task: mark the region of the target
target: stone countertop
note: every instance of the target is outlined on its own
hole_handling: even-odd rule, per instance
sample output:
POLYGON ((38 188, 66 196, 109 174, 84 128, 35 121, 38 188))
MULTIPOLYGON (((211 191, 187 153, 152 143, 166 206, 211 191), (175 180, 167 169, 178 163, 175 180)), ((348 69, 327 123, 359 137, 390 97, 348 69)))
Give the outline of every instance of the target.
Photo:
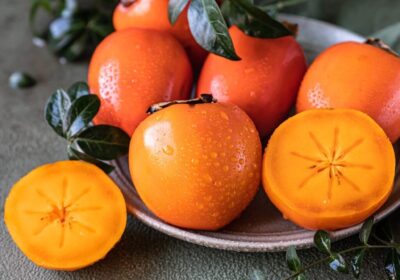
MULTIPOLYGON (((284 253, 241 253, 224 251, 202 247, 171 238, 144 225, 130 215, 127 227, 120 243, 109 253, 105 259, 88 268, 73 272, 61 272, 46 270, 34 265, 15 247, 4 225, 4 202, 11 186, 22 176, 37 166, 66 158, 65 143, 45 124, 43 116, 43 108, 46 100, 52 91, 59 87, 67 87, 76 80, 86 80, 87 64, 61 65, 44 49, 39 49, 32 45, 27 17, 30 1, 10 1, 0 0, 0 7, 0 129, 0 279, 121 279, 233 279, 280 279, 288 274, 284 253), (13 90, 8 87, 8 76, 16 70, 28 71, 38 80, 37 86, 26 90, 13 90)), ((381 252, 374 252, 367 255, 360 279, 385 279, 383 268, 384 256, 381 252)), ((332 272, 324 265, 311 270, 308 274, 308 279, 353 279, 349 276, 345 276, 332 272)), ((309 263, 321 256, 314 248, 299 252, 304 263, 309 263)), ((353 237, 334 244, 334 248, 345 248, 356 244, 358 238, 353 237)))

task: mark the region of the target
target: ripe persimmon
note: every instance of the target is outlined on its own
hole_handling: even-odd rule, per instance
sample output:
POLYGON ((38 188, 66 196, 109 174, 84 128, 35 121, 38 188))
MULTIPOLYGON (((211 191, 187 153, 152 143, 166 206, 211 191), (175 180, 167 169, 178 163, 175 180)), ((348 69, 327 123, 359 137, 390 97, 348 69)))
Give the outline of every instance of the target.
POLYGON ((185 8, 180 15, 174 25, 171 24, 168 18, 168 0, 138 0, 134 1, 124 1, 128 3, 120 3, 116 8, 113 15, 113 22, 116 30, 120 30, 134 27, 139 28, 153 29, 168 32, 175 36, 185 49, 186 50, 193 65, 194 69, 199 70, 207 55, 207 52, 197 44, 190 31, 188 22, 187 13, 188 7, 185 8))
POLYGON ((11 190, 6 201, 4 211, 4 220, 10 234, 17 245, 26 256, 37 265, 50 269, 63 270, 74 270, 88 266, 101 259, 109 252, 120 239, 125 229, 127 217, 125 201, 120 190, 115 184, 102 170, 91 164, 78 161, 61 161, 36 168, 18 181, 11 190))
POLYGON ((368 114, 382 127, 393 143, 400 138, 400 58, 377 47, 366 44, 354 42, 344 42, 332 46, 319 55, 310 67, 305 76, 300 89, 297 101, 297 108, 299 112, 312 108, 350 108, 359 110, 368 114))
POLYGON ((89 66, 88 83, 91 91, 100 97, 101 103, 100 111, 95 118, 95 123, 113 125, 121 128, 131 135, 136 127, 146 116, 146 111, 149 106, 155 103, 177 99, 188 98, 190 94, 192 83, 192 70, 185 51, 174 37, 165 32, 132 28, 115 32, 107 37, 97 48, 93 55, 89 66))
POLYGON ((218 101, 234 103, 243 109, 252 119, 262 137, 268 135, 284 118, 295 101, 297 92, 301 81, 306 70, 305 58, 301 47, 292 36, 288 36, 275 39, 263 39, 250 37, 234 25, 229 31, 238 54, 243 59, 239 61, 233 61, 211 54, 207 58, 201 72, 197 88, 197 93, 210 92, 218 101))
POLYGON ((270 138, 263 160, 263 182, 264 188, 269 198, 284 216, 298 225, 308 229, 318 229, 333 230, 347 227, 360 223, 382 206, 392 191, 395 169, 395 160, 394 151, 390 141, 380 126, 371 118, 362 112, 350 109, 315 109, 300 113, 288 119, 277 128, 270 138))
POLYGON ((238 216, 252 200, 260 184, 261 170, 261 145, 259 137, 253 122, 239 107, 230 104, 216 103, 209 104, 179 104, 168 107, 149 116, 137 128, 131 140, 129 155, 129 163, 132 179, 138 193, 148 208, 161 219, 176 226, 193 229, 216 230, 226 225, 238 216))

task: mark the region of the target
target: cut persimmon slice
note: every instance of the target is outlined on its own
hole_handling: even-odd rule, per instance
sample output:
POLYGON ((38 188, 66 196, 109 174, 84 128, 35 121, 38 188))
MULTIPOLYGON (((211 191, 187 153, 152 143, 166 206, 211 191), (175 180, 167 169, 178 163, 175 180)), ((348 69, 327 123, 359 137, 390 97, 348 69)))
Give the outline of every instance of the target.
POLYGON ((26 256, 36 264, 45 268, 61 270, 73 270, 85 267, 103 258, 113 247, 121 237, 126 225, 127 218, 125 201, 120 190, 110 178, 96 166, 88 163, 77 161, 61 161, 36 168, 17 182, 11 190, 5 204, 5 211, 4 215, 5 223, 11 236, 17 245, 26 256))
POLYGON ((392 190, 395 170, 395 157, 393 147, 382 129, 367 115, 359 111, 346 109, 313 109, 296 115, 288 119, 276 129, 269 141, 263 160, 263 186, 269 198, 285 217, 302 227, 309 229, 320 229, 331 230, 348 227, 360 223, 382 206, 389 196, 392 190))

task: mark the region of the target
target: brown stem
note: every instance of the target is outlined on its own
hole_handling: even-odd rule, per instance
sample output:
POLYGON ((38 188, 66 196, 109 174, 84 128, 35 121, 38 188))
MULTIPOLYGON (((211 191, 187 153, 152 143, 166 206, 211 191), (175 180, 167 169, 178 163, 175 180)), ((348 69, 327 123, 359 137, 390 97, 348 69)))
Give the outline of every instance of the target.
POLYGON ((124 7, 128 7, 136 2, 136 0, 120 0, 120 2, 124 7))
POLYGON ((386 44, 380 39, 376 38, 369 38, 364 42, 367 44, 381 49, 391 54, 397 56, 395 57, 400 57, 400 55, 396 52, 393 50, 386 44))
POLYGON ((282 21, 282 24, 291 32, 294 37, 297 37, 299 28, 298 25, 298 24, 287 21, 282 21))
POLYGON ((218 101, 217 100, 213 98, 212 94, 201 94, 199 98, 197 98, 186 100, 177 100, 165 102, 158 103, 153 105, 148 108, 147 113, 148 114, 152 114, 163 109, 172 105, 179 104, 186 104, 191 105, 200 104, 215 103, 218 101))

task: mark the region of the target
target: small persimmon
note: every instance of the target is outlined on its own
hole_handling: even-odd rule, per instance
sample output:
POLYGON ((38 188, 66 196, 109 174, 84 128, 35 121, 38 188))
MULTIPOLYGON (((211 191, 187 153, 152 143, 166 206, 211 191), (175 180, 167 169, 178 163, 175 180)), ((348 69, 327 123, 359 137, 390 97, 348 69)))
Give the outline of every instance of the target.
POLYGON ((37 265, 50 269, 63 270, 74 270, 88 266, 101 259, 109 252, 120 239, 125 229, 127 216, 125 202, 121 192, 115 184, 102 170, 91 164, 78 161, 61 161, 36 168, 21 179, 12 187, 5 204, 4 217, 5 223, 11 236, 17 245, 26 256, 37 265))
POLYGON ((113 15, 113 22, 116 30, 120 30, 134 27, 135 28, 141 28, 152 29, 169 32, 171 34, 180 42, 185 49, 193 65, 194 69, 199 70, 207 55, 207 52, 201 47, 197 43, 193 37, 189 28, 188 20, 187 16, 188 6, 181 13, 174 25, 171 24, 168 18, 168 0, 138 0, 134 1, 122 1, 116 8, 113 15))
POLYGON ((298 112, 313 108, 349 108, 362 111, 374 119, 385 131, 393 143, 399 139, 400 133, 400 58, 378 47, 363 43, 351 42, 343 42, 335 45, 322 52, 311 65, 305 76, 300 88, 297 100, 297 108, 298 112))
POLYGON ((107 124, 119 127, 131 135, 136 127, 146 116, 146 111, 149 106, 155 103, 177 99, 184 99, 189 97, 192 85, 192 71, 190 63, 184 50, 177 40, 166 32, 133 28, 115 32, 110 35, 97 46, 89 65, 88 82, 91 92, 99 96, 101 103, 100 110, 94 120, 96 124, 107 124))
POLYGON ((207 230, 216 230, 226 225, 234 219, 243 211, 253 198, 260 184, 261 170, 261 145, 259 137, 253 122, 239 107, 230 104, 216 103, 195 105, 183 104, 173 105, 152 114, 141 123, 136 130, 131 140, 129 155, 129 166, 134 185, 142 200, 151 211, 161 219, 171 224, 185 228, 207 230))
POLYGON ((393 146, 380 126, 369 116, 359 111, 348 109, 312 109, 296 115, 288 119, 277 128, 270 138, 263 160, 263 183, 265 191, 272 202, 283 214, 287 218, 302 227, 309 229, 318 229, 333 230, 347 227, 360 223, 372 214, 384 204, 392 190, 395 168, 395 159, 393 146))
POLYGON ((275 39, 269 39, 255 38, 247 35, 236 26, 232 26, 229 31, 238 54, 242 61, 232 61, 211 53, 207 58, 202 69, 197 86, 197 93, 207 92, 212 94, 219 101, 232 103, 237 105, 247 113, 253 120, 261 136, 265 137, 273 131, 286 116, 296 99, 297 92, 306 69, 306 63, 302 49, 293 36, 287 36, 275 39))

